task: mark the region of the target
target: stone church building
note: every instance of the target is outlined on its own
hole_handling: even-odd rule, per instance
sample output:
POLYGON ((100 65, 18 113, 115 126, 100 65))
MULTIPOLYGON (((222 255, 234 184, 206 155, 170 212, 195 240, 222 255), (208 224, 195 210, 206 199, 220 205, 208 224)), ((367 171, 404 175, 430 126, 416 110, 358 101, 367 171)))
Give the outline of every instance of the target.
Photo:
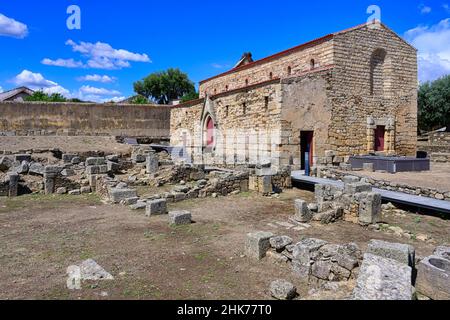
POLYGON ((381 23, 375 22, 328 35, 259 60, 253 61, 251 54, 247 52, 233 69, 200 82, 199 92, 200 99, 172 107, 171 112, 171 145, 185 147, 189 158, 196 163, 230 166, 247 163, 254 164, 270 161, 274 168, 289 166, 293 169, 304 168, 307 162, 312 165, 321 164, 331 151, 344 161, 346 156, 370 154, 415 156, 417 136, 417 50, 381 23))

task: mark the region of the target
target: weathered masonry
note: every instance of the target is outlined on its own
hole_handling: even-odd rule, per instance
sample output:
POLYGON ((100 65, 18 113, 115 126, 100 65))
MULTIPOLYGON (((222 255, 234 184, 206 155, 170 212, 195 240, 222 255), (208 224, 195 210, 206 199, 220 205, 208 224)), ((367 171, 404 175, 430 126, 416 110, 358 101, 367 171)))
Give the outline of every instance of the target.
POLYGON ((268 159, 274 167, 290 166, 294 169, 305 167, 305 161, 315 165, 325 161, 330 149, 342 160, 347 156, 374 153, 393 155, 415 156, 417 136, 417 50, 381 23, 362 25, 326 36, 254 62, 249 54, 245 54, 234 69, 200 82, 200 99, 173 107, 171 113, 171 144, 185 146, 191 158, 197 162, 208 164, 224 164, 231 166, 242 163, 266 163, 268 159))

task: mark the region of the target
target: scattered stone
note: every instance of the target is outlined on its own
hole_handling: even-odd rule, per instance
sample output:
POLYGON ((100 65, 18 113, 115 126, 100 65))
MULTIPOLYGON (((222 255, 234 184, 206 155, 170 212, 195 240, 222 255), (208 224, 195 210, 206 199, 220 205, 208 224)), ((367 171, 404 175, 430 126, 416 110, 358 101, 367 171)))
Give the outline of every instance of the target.
POLYGON ((60 195, 68 193, 67 192, 67 188, 63 187, 61 187, 57 189, 56 193, 60 195))
POLYGON ((45 171, 44 165, 41 164, 37 162, 30 163, 28 172, 30 175, 34 175, 43 176, 45 171))
POLYGON ((105 158, 99 157, 91 157, 86 159, 85 164, 87 166, 97 166, 106 165, 106 161, 105 158))
POLYGON ((351 183, 345 184, 344 191, 344 193, 351 195, 354 195, 358 193, 367 192, 371 192, 372 190, 372 186, 369 184, 362 182, 359 182, 355 183, 351 183))
POLYGON ((296 199, 294 203, 295 207, 295 211, 294 220, 304 223, 310 222, 313 216, 313 215, 306 202, 306 201, 300 199, 296 199))
POLYGON ((83 188, 82 186, 80 190, 81 194, 88 194, 92 192, 91 187, 89 186, 84 186, 83 188))
POLYGON ((118 173, 120 170, 120 165, 118 163, 110 161, 107 161, 107 171, 113 173, 118 173))
POLYGON ((276 263, 280 264, 284 264, 289 262, 289 259, 285 253, 280 253, 268 250, 266 254, 267 257, 272 260, 276 263))
POLYGON ((268 232, 263 232, 259 232, 251 233, 247 234, 247 238, 245 246, 245 251, 248 256, 255 259, 260 260, 266 256, 266 254, 270 247, 270 240, 273 236, 273 234, 268 232))
POLYGON ((434 300, 450 300, 450 261, 438 256, 430 256, 420 261, 418 265, 417 272, 416 288, 418 292, 434 300))
POLYGON ((113 203, 119 203, 123 200, 134 197, 137 197, 137 191, 134 189, 119 189, 115 188, 110 190, 110 198, 113 203))
POLYGON ((179 226, 180 225, 188 225, 192 223, 192 216, 190 212, 188 211, 172 211, 174 212, 169 212, 169 220, 171 225, 179 226))
POLYGON ((357 300, 413 300, 414 290, 411 283, 412 273, 412 268, 405 264, 400 263, 395 260, 367 253, 366 253, 357 279, 357 283, 352 295, 352 299, 357 300))
POLYGON ((296 297, 297 293, 297 290, 295 286, 291 283, 285 280, 276 280, 271 283, 270 288, 270 292, 273 298, 280 300, 290 300, 296 297))
POLYGON ((81 193, 80 189, 75 189, 77 190, 73 190, 69 191, 69 195, 77 195, 75 196, 81 195, 81 193))
POLYGON ((67 168, 69 169, 65 169, 61 171, 61 175, 66 177, 73 176, 75 175, 75 171, 73 169, 67 168))
POLYGON ((83 261, 80 266, 81 272, 81 276, 83 280, 91 280, 95 281, 102 280, 114 280, 114 277, 99 265, 93 259, 89 259, 84 261, 83 261))
POLYGON ((72 158, 71 163, 71 164, 76 165, 80 164, 82 161, 80 157, 76 156, 72 158))
POLYGON ((412 246, 405 244, 397 243, 393 243, 377 240, 371 240, 368 245, 367 253, 380 256, 385 258, 389 258, 414 268, 415 260, 415 250, 412 246))
POLYGON ((363 225, 368 225, 377 223, 381 222, 381 204, 382 200, 381 198, 381 194, 377 193, 370 192, 368 193, 361 193, 359 196, 359 223, 363 225))
POLYGON ((22 162, 24 161, 28 162, 28 163, 32 161, 32 159, 30 154, 18 154, 14 156, 14 160, 18 162, 22 162))
POLYGON ((0 171, 7 171, 12 167, 13 163, 13 161, 8 157, 0 157, 0 171))
POLYGON ((284 250, 286 246, 291 245, 293 242, 292 238, 291 238, 287 236, 275 236, 277 237, 272 237, 270 240, 270 244, 272 248, 273 248, 279 252, 284 250))
POLYGON ((14 173, 9 173, 8 176, 9 184, 8 193, 9 197, 16 197, 18 196, 19 178, 20 178, 18 174, 14 173))
POLYGON ((119 156, 117 155, 108 155, 107 157, 106 155, 106 160, 111 162, 118 163, 119 161, 119 156))
POLYGON ((162 215, 167 214, 167 201, 164 199, 159 199, 150 201, 147 202, 146 211, 146 216, 151 217, 149 216, 156 215, 162 215))
POLYGON ((308 209, 313 213, 317 213, 319 208, 318 207, 317 203, 312 203, 308 204, 308 209))
POLYGON ((143 201, 138 201, 136 204, 130 205, 130 209, 133 210, 145 210, 147 205, 147 203, 143 201))
POLYGON ((345 176, 343 179, 344 184, 349 184, 356 183, 360 182, 360 178, 355 176, 345 176))

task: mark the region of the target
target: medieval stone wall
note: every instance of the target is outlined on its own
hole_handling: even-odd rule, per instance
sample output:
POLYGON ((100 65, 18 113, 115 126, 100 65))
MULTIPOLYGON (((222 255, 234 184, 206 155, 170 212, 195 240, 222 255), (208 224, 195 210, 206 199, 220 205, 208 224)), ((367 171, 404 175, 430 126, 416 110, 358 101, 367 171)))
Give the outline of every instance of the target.
POLYGON ((54 135, 58 134, 81 135, 103 135, 165 138, 169 137, 170 108, 165 106, 139 105, 128 105, 77 103, 9 102, 1 102, 0 107, 0 135, 54 135))
POLYGON ((390 130, 391 137, 386 134, 385 141, 386 147, 391 144, 393 150, 386 150, 393 154, 408 155, 415 156, 417 140, 417 54, 415 49, 410 46, 395 34, 384 27, 372 25, 335 35, 334 40, 334 55, 335 65, 333 73, 331 97, 333 104, 332 122, 329 133, 329 146, 341 155, 356 154, 367 154, 373 146, 374 128, 378 125, 385 126, 390 130), (380 67, 380 59, 384 61, 380 67))
POLYGON ((273 79, 288 77, 306 72, 312 68, 311 63, 313 59, 315 68, 333 64, 333 41, 331 37, 327 37, 324 39, 310 44, 306 44, 302 47, 284 54, 266 58, 249 65, 238 68, 234 71, 219 77, 213 78, 200 83, 199 93, 201 98, 207 95, 213 95, 259 83, 273 79))
POLYGON ((203 153, 205 163, 218 165, 226 163, 232 166, 230 161, 237 165, 248 161, 255 164, 264 160, 272 160, 274 165, 279 165, 280 151, 281 107, 281 86, 278 80, 271 84, 225 93, 191 106, 173 107, 171 117, 171 144, 177 146, 187 145, 191 147, 190 153, 200 153, 205 144, 204 130, 202 121, 206 113, 213 118, 216 130, 214 134, 216 141, 214 151, 203 153))
POLYGON ((326 150, 331 149, 328 140, 328 133, 329 127, 332 121, 332 103, 329 98, 329 94, 332 71, 332 67, 328 69, 309 73, 302 76, 282 80, 282 89, 283 93, 282 104, 282 129, 283 133, 282 142, 282 165, 293 165, 295 169, 299 169, 301 162, 300 143, 301 131, 314 131, 313 148, 313 155, 323 156, 326 150))

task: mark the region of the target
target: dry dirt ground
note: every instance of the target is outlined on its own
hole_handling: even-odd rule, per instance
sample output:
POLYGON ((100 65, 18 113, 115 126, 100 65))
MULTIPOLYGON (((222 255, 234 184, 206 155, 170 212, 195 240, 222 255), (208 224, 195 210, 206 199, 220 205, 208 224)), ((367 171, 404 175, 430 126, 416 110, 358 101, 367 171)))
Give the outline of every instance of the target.
POLYGON ((0 139, 0 150, 6 150, 16 154, 22 150, 40 149, 51 150, 57 146, 60 150, 67 153, 74 152, 74 153, 79 152, 98 151, 108 153, 112 153, 125 154, 130 152, 131 148, 127 145, 117 143, 114 137, 100 136, 44 136, 8 137, 2 136, 0 139))
MULTIPOLYGON (((315 224, 303 231, 286 230, 283 226, 275 227, 278 222, 287 222, 293 211, 293 200, 299 197, 312 202, 313 193, 294 189, 283 193, 279 199, 267 198, 251 193, 245 193, 235 196, 192 200, 170 205, 169 209, 190 209, 196 223, 183 227, 169 227, 166 215, 148 218, 141 212, 134 212, 125 207, 103 204, 95 195, 81 196, 54 196, 28 195, 12 199, 0 198, 0 299, 269 299, 268 287, 271 281, 281 278, 292 281, 297 287, 301 298, 308 298, 309 288, 296 280, 287 266, 278 265, 268 259, 258 262, 244 256, 243 249, 247 233, 260 230, 272 232, 279 235, 290 235, 296 242, 305 237, 316 237, 335 243, 357 242, 364 250, 369 239, 382 239, 413 244, 421 257, 430 254, 436 245, 414 240, 399 239, 393 234, 372 231, 350 223, 341 222, 326 226, 315 224), (115 280, 83 282, 81 290, 69 291, 66 286, 66 268, 91 257, 114 276, 115 280)), ((450 243, 450 222, 439 218, 411 214, 403 217, 394 216, 386 217, 386 222, 430 235, 439 244, 450 243)), ((329 298, 343 298, 330 294, 329 298)), ((325 294, 314 298, 328 298, 325 294)))
POLYGON ((432 163, 430 171, 420 172, 405 172, 393 174, 385 173, 378 173, 358 172, 358 174, 377 179, 382 180, 393 182, 399 184, 406 184, 412 186, 426 188, 431 188, 444 191, 450 191, 450 164, 446 163, 432 163))

